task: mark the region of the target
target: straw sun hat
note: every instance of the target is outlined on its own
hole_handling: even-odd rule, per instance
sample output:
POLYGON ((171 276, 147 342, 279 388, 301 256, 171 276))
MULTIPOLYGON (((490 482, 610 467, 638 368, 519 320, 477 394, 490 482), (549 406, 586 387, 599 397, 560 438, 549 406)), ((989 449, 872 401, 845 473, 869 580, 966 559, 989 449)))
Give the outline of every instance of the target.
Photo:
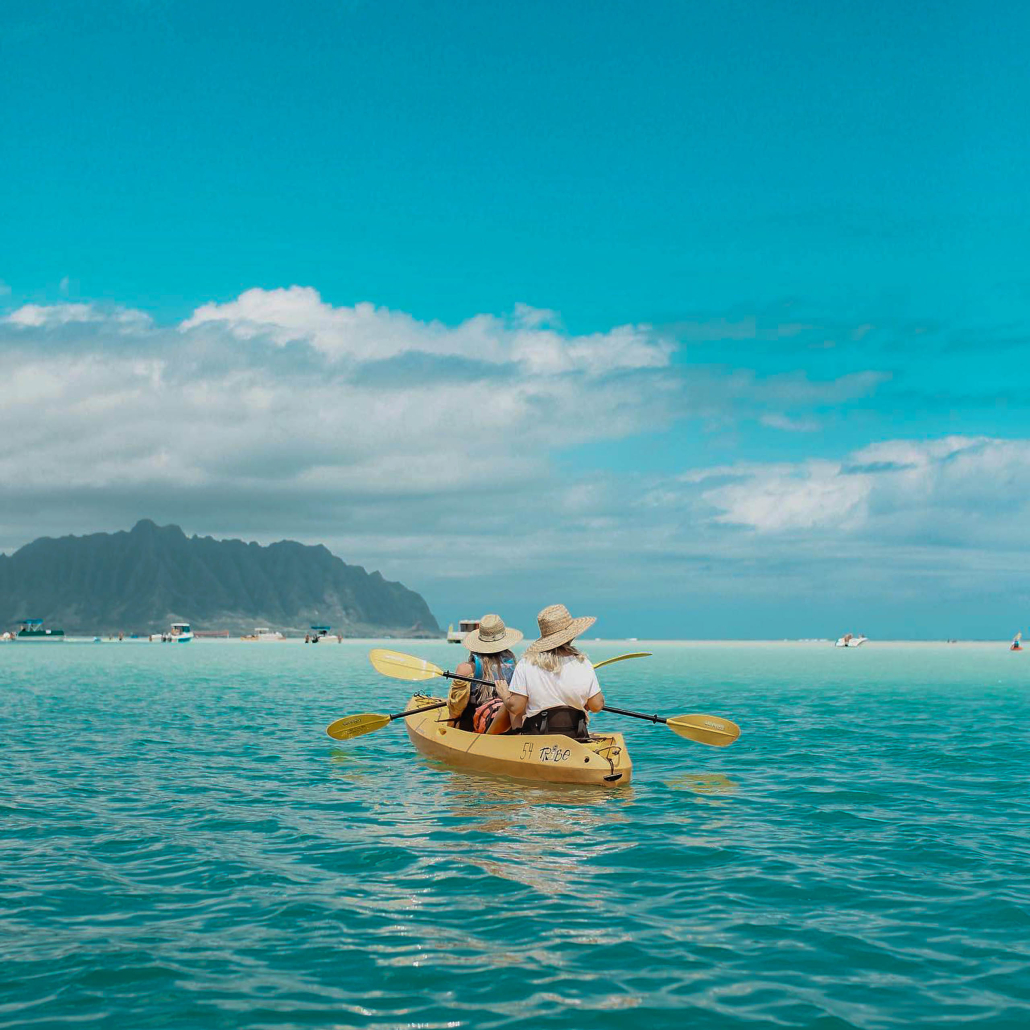
POLYGON ((570 642, 596 622, 596 617, 586 617, 572 618, 568 610, 563 604, 548 606, 538 614, 538 624, 541 636, 528 647, 527 651, 535 652, 548 651, 570 642))
POLYGON ((495 614, 486 614, 480 621, 479 628, 465 635, 461 642, 463 647, 475 654, 493 654, 509 649, 523 639, 523 634, 520 630, 506 628, 502 619, 495 614))

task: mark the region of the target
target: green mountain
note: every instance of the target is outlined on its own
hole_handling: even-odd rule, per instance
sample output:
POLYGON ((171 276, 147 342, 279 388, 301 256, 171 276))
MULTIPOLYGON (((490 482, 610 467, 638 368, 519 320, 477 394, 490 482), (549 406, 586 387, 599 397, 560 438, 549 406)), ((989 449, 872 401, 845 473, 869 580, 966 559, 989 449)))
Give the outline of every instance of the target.
POLYGON ((311 624, 327 624, 344 636, 437 636, 441 632, 423 597, 400 584, 341 561, 324 547, 285 541, 266 546, 240 541, 186 536, 178 526, 161 526, 143 519, 129 532, 38 539, 9 556, 0 554, 0 629, 10 628, 23 618, 43 618, 47 625, 73 634, 148 633, 166 628, 174 621, 189 621, 195 630, 228 630, 233 634, 253 631, 254 626, 266 626, 292 634, 303 634, 311 624))

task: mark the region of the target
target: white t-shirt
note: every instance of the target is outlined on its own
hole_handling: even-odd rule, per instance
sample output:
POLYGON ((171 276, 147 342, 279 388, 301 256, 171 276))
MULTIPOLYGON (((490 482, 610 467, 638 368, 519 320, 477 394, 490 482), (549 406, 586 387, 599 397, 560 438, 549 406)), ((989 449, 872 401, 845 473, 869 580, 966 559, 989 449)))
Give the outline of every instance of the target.
POLYGON ((522 659, 516 666, 510 685, 511 694, 525 695, 528 699, 525 714, 528 718, 546 709, 563 706, 585 710, 587 700, 601 691, 593 666, 586 660, 580 661, 570 655, 564 659, 558 673, 552 673, 522 659))

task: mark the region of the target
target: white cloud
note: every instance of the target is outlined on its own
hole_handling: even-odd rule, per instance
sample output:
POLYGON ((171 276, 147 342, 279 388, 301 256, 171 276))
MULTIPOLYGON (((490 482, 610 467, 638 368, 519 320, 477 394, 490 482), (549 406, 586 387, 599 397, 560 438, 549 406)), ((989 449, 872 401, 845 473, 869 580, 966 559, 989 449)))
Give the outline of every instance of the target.
MULTIPOLYGON (((832 568, 836 582, 876 570, 952 576, 962 569, 1003 567, 998 548, 1025 551, 1030 477, 1030 441, 964 437, 878 442, 833 460, 729 464, 662 476, 608 468, 582 475, 567 470, 569 448, 661 431, 677 420, 754 422, 796 433, 809 430, 828 407, 868 396, 885 380, 880 372, 857 372, 818 382, 798 373, 761 377, 750 371, 674 366, 672 343, 642 324, 579 336, 564 329, 557 313, 520 306, 508 317, 480 314, 452 326, 365 304, 334 308, 309 288, 250 290, 224 304, 204 304, 178 326, 156 326, 143 312, 88 304, 24 305, 0 320, 0 436, 6 444, 0 479, 5 502, 0 541, 6 548, 46 532, 120 528, 143 514, 213 534, 323 541, 338 553, 410 582, 487 583, 495 572, 507 586, 571 582, 622 603, 635 592, 674 600, 689 591, 808 591, 814 569, 832 568), (862 563, 840 568, 840 541, 861 543, 862 563)), ((797 446, 808 437, 770 437, 797 446)))
POLYGON ((715 523, 743 526, 762 534, 816 530, 845 535, 863 534, 881 541, 942 539, 990 547, 993 543, 1018 544, 1021 521, 1030 517, 1030 440, 951 436, 930 440, 893 440, 873 444, 850 453, 843 461, 812 460, 785 464, 742 464, 695 471, 681 478, 684 483, 700 485, 702 500, 713 508, 715 523))
POLYGON ((459 357, 492 364, 516 363, 533 374, 552 375, 578 371, 596 377, 618 369, 660 368, 667 365, 674 346, 646 326, 620 326, 608 332, 573 337, 551 326, 560 321, 554 312, 519 305, 508 320, 481 313, 454 327, 437 322, 422 322, 405 313, 361 303, 350 307, 334 307, 323 301, 316 290, 292 285, 289 289, 250 289, 231 302, 203 304, 179 328, 184 332, 209 327, 224 329, 242 341, 262 337, 281 347, 293 342, 308 342, 331 361, 369 362, 414 352, 441 357, 459 357))
POLYGON ((703 499, 720 511, 715 517, 720 523, 745 525, 764 532, 821 527, 847 528, 863 516, 870 485, 864 477, 841 477, 839 466, 831 462, 810 461, 800 469, 791 468, 750 474, 743 482, 718 487, 703 492, 703 499))
POLYGON ((101 309, 91 304, 79 303, 66 303, 62 304, 44 305, 29 304, 21 306, 0 320, 0 326, 4 323, 24 329, 35 328, 54 329, 76 324, 90 324, 110 326, 125 331, 138 331, 150 325, 151 321, 148 315, 135 309, 119 308, 112 310, 101 309))
POLYGON ((673 416, 675 383, 660 379, 672 347, 644 327, 619 327, 607 333, 577 336, 561 331, 558 315, 521 306, 509 319, 480 314, 453 328, 365 304, 334 309, 309 288, 251 290, 225 305, 206 304, 173 330, 156 327, 143 312, 83 304, 23 305, 0 322, 0 346, 10 345, 0 386, 0 430, 8 457, 0 468, 0 485, 21 494, 52 489, 113 492, 181 488, 212 495, 230 490, 269 496, 294 490, 305 497, 412 498, 470 491, 476 500, 493 496, 499 504, 524 481, 548 482, 552 456, 566 447, 661 427, 673 416))
POLYGON ((97 316, 90 304, 70 304, 42 305, 28 304, 17 309, 6 317, 5 321, 15 326, 26 327, 62 326, 70 323, 95 321, 97 316))
POLYGON ((814 432, 820 430, 820 423, 816 419, 808 417, 804 418, 794 418, 778 413, 770 413, 760 416, 759 422, 767 427, 790 432, 814 432))

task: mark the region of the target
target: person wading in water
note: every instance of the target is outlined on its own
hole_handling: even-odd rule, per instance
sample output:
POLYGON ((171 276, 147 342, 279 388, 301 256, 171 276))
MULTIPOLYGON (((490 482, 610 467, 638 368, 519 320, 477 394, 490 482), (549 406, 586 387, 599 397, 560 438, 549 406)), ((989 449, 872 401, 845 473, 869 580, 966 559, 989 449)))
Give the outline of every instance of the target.
POLYGON ((551 605, 538 614, 540 638, 531 644, 517 665, 509 685, 499 682, 495 686, 514 727, 527 734, 558 733, 581 739, 587 738, 587 713, 600 711, 605 703, 594 669, 585 656, 571 642, 597 620, 593 617, 572 618, 565 605, 551 605))

